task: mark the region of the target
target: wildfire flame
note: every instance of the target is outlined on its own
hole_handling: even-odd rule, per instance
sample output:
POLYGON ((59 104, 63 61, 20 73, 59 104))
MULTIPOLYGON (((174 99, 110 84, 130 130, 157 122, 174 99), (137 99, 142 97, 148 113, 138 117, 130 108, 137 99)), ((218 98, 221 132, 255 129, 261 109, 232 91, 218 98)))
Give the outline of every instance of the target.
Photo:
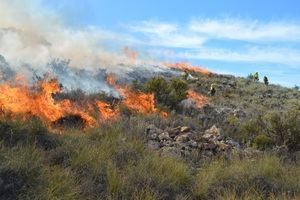
POLYGON ((170 68, 177 69, 184 71, 188 71, 196 73, 206 74, 207 75, 211 73, 211 72, 206 69, 203 68, 199 66, 194 66, 189 63, 183 62, 180 62, 176 63, 166 63, 165 65, 170 68))
POLYGON ((95 120, 77 106, 68 100, 64 100, 59 102, 55 102, 52 95, 61 91, 61 89, 56 79, 46 81, 42 81, 38 82, 34 89, 27 87, 29 86, 23 85, 13 86, 7 83, 0 85, 0 106, 2 113, 8 112, 12 115, 37 116, 42 119, 47 123, 53 122, 68 114, 80 115, 82 119, 86 122, 86 124, 92 126, 95 122, 95 120))
POLYGON ((105 102, 99 101, 97 101, 96 104, 99 110, 99 112, 101 116, 101 118, 105 121, 111 119, 109 120, 113 119, 116 119, 119 115, 119 110, 118 108, 114 109, 112 105, 105 102))
POLYGON ((197 93, 191 89, 189 89, 188 92, 187 96, 188 98, 193 100, 194 102, 195 100, 196 105, 198 108, 202 108, 208 101, 206 97, 197 93))
MULTIPOLYGON (((63 90, 56 79, 46 80, 42 80, 30 87, 20 78, 22 76, 17 76, 16 79, 17 84, 6 83, 0 84, 0 109, 1 113, 6 115, 8 114, 12 117, 23 116, 25 119, 32 116, 36 116, 43 120, 50 128, 54 123, 69 115, 73 115, 80 116, 87 127, 95 126, 97 121, 91 114, 96 105, 99 114, 99 119, 102 121, 117 119, 120 114, 120 110, 119 105, 113 105, 109 103, 97 100, 93 102, 75 102, 68 99, 57 101, 52 96, 59 93, 63 90)), ((121 103, 130 109, 143 114, 156 113, 157 111, 154 95, 155 94, 132 91, 129 86, 122 86, 118 85, 112 75, 107 76, 107 82, 117 90, 124 99, 121 99, 121 103)), ((161 112, 162 117, 166 117, 169 115, 165 112, 161 112)))
POLYGON ((111 74, 107 76, 107 83, 114 87, 121 95, 124 98, 122 102, 128 108, 144 114, 157 112, 157 110, 155 102, 154 94, 150 93, 137 92, 133 91, 127 86, 123 87, 117 84, 112 74, 111 74))

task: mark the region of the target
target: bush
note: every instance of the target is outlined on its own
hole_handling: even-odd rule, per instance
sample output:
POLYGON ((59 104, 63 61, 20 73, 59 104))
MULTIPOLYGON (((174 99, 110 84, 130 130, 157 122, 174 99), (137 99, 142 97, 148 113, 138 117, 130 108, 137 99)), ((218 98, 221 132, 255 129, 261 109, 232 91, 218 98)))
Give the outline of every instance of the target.
POLYGON ((174 78, 169 82, 164 79, 165 78, 159 77, 155 77, 151 79, 145 84, 145 91, 154 93, 156 100, 158 103, 166 106, 172 109, 176 109, 177 105, 183 100, 186 99, 187 95, 188 86, 186 82, 178 78, 174 78))
POLYGON ((254 144, 258 149, 262 149, 263 150, 267 148, 272 146, 273 144, 273 142, 271 138, 263 134, 256 136, 254 140, 254 144))

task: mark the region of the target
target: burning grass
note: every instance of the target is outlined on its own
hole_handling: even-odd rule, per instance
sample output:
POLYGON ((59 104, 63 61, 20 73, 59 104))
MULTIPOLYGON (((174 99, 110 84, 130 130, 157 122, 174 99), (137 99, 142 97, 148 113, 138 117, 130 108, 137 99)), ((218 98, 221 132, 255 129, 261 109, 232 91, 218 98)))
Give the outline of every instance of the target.
POLYGON ((208 99, 204 96, 197 93, 194 90, 190 89, 189 88, 187 96, 188 98, 193 100, 196 104, 196 105, 198 108, 202 108, 204 105, 208 103, 208 99))
POLYGON ((204 68, 199 66, 194 66, 189 63, 183 62, 179 62, 177 63, 166 63, 165 65, 170 68, 174 69, 178 69, 178 70, 191 72, 203 74, 207 75, 211 74, 211 72, 204 68))
MULTIPOLYGON (((111 75, 107 78, 108 84, 112 85, 119 93, 121 97, 118 101, 107 102, 96 98, 89 100, 82 99, 82 93, 81 96, 81 100, 62 98, 56 100, 55 97, 62 92, 62 88, 56 79, 45 79, 38 81, 35 85, 31 86, 20 81, 16 80, 16 84, 4 83, 0 85, 0 106, 2 114, 14 118, 17 116, 21 116, 25 119, 36 116, 43 120, 49 127, 69 127, 80 128, 96 126, 99 122, 103 122, 116 119, 121 115, 120 106, 122 105, 135 112, 145 114, 149 114, 158 112, 153 94, 134 91, 132 91, 128 85, 122 86, 117 84, 111 75), (94 116, 95 109, 97 113, 94 116)), ((165 112, 163 116, 167 116, 165 112)))

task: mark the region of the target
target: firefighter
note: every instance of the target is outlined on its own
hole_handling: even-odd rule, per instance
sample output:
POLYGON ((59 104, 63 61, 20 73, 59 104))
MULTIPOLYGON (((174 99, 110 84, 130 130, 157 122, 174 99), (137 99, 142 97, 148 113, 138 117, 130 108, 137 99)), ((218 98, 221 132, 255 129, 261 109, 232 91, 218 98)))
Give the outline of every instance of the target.
POLYGON ((258 82, 259 80, 259 73, 257 72, 255 73, 253 79, 254 77, 254 81, 258 82))
POLYGON ((212 96, 214 96, 216 92, 215 85, 216 84, 211 84, 209 94, 212 96))
POLYGON ((269 84, 269 82, 267 76, 264 76, 264 83, 267 87, 269 84))

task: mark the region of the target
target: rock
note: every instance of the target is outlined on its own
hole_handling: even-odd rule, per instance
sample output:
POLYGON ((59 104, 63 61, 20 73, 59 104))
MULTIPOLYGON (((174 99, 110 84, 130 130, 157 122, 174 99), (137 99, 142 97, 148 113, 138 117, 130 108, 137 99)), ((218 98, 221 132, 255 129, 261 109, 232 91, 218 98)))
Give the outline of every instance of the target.
POLYGON ((181 101, 179 105, 183 108, 184 111, 189 112, 193 110, 197 109, 197 105, 195 101, 193 99, 187 98, 189 99, 186 99, 182 101, 181 101))
POLYGON ((177 127, 175 128, 169 129, 171 128, 165 130, 170 134, 168 135, 172 138, 173 138, 180 134, 181 130, 181 127, 177 127))
POLYGON ((155 133, 151 134, 150 134, 148 138, 151 140, 157 140, 158 139, 158 135, 155 133))
POLYGON ((171 140, 171 139, 168 132, 165 132, 161 133, 158 137, 160 141, 165 140, 171 140))
POLYGON ((224 140, 224 136, 221 135, 216 138, 219 142, 220 141, 224 140))
POLYGON ((227 139, 225 142, 226 144, 230 145, 230 146, 235 148, 240 149, 240 144, 237 142, 231 139, 227 139))
POLYGON ((190 156, 191 152, 187 149, 183 150, 180 151, 182 157, 186 157, 190 156))
POLYGON ((190 128, 186 126, 182 126, 184 127, 181 127, 180 131, 181 133, 185 133, 190 131, 190 128))
POLYGON ((149 140, 147 145, 148 145, 149 148, 153 150, 158 150, 160 147, 160 143, 156 141, 150 140, 149 140))
POLYGON ((226 151, 226 150, 230 149, 230 146, 222 142, 221 142, 216 145, 218 145, 218 149, 222 151, 226 151))
POLYGON ((207 141, 208 141, 215 136, 211 135, 213 134, 207 133, 203 135, 202 138, 207 141))
POLYGON ((203 143, 203 149, 206 150, 212 151, 216 150, 218 146, 216 144, 212 143, 203 143))
POLYGON ((219 128, 216 127, 216 125, 213 125, 211 128, 206 130, 205 133, 206 134, 210 134, 216 136, 220 136, 221 135, 220 132, 221 132, 219 128))
POLYGON ((163 140, 160 142, 160 146, 163 146, 161 147, 166 146, 174 146, 174 143, 170 140, 163 140))
POLYGON ((181 153, 180 149, 179 149, 175 147, 162 147, 160 151, 161 156, 170 156, 180 158, 181 153))
POLYGON ((155 126, 155 125, 152 124, 150 125, 146 128, 146 134, 147 136, 155 134, 157 134, 157 135, 162 133, 163 131, 155 126))
POLYGON ((185 143, 189 141, 190 139, 190 138, 189 134, 183 134, 176 137, 176 142, 179 143, 185 143))
POLYGON ((192 140, 188 141, 188 143, 189 147, 193 148, 197 148, 198 146, 197 142, 193 140, 192 140))

